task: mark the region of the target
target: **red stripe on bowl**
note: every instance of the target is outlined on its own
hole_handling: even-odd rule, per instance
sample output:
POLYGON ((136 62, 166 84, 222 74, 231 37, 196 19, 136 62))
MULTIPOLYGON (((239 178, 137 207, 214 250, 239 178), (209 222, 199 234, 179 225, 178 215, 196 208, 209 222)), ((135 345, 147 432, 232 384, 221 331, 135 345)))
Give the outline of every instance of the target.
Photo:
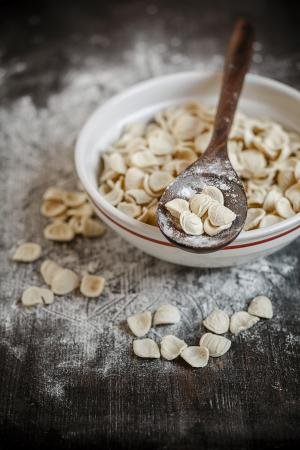
MULTIPOLYGON (((170 243, 151 238, 138 233, 134 231, 129 229, 116 221, 105 212, 89 197, 92 204, 93 202, 94 207, 100 211, 104 216, 116 225, 129 233, 134 235, 142 239, 156 243, 164 246, 173 247, 177 247, 170 243)), ((235 245, 228 246, 223 248, 222 250, 231 250, 249 247, 266 243, 284 236, 300 228, 300 225, 295 227, 280 234, 258 241, 243 244, 235 245)))

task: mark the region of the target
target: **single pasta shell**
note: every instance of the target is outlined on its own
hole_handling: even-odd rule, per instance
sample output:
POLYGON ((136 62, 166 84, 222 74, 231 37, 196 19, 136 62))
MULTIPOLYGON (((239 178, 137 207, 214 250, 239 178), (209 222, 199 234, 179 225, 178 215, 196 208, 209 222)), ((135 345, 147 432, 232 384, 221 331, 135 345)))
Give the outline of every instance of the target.
POLYGON ((247 231, 252 229, 257 228, 260 222, 266 214, 264 209, 260 208, 249 208, 247 211, 247 215, 243 230, 247 231))
POLYGON ((156 193, 162 191, 173 181, 173 177, 167 172, 161 171, 154 171, 149 177, 149 186, 152 191, 156 193))
POLYGON ((149 311, 144 311, 144 312, 133 315, 127 318, 127 322, 130 329, 134 335, 138 337, 142 337, 150 331, 152 319, 151 312, 149 311))
POLYGON ((142 189, 131 189, 126 192, 127 195, 132 197, 138 205, 144 205, 149 203, 152 199, 153 198, 142 189))
POLYGON ((280 188, 284 191, 294 184, 296 180, 295 181, 294 170, 292 169, 290 170, 281 170, 278 172, 277 179, 277 183, 280 188))
POLYGON ((204 367, 207 365, 209 357, 209 351, 205 346, 201 345, 202 346, 193 346, 187 347, 183 349, 180 355, 188 364, 195 368, 204 367))
POLYGON ((78 287, 79 283, 79 278, 76 273, 68 269, 61 269, 57 271, 56 271, 53 277, 51 284, 51 289, 55 294, 59 295, 63 295, 67 294, 71 292, 78 287))
POLYGON ((177 307, 173 305, 169 304, 162 304, 156 311, 154 315, 153 321, 153 325, 172 324, 178 323, 180 320, 180 313, 177 307))
POLYGON ((63 201, 63 196, 65 192, 62 188, 56 187, 49 187, 45 192, 43 195, 43 200, 50 200, 63 201))
POLYGON ((230 332, 236 335, 240 332, 248 329, 253 326, 253 325, 259 321, 259 318, 251 315, 248 312, 242 311, 234 313, 231 317, 230 322, 230 332))
POLYGON ((28 288, 23 292, 21 299, 22 304, 25 306, 33 306, 41 304, 49 304, 53 303, 54 299, 53 292, 52 292, 48 289, 33 286, 28 288))
POLYGON ((92 298, 100 296, 104 288, 105 283, 105 279, 103 277, 94 275, 86 274, 88 275, 83 276, 82 281, 81 279, 80 290, 81 292, 84 296, 92 298))
POLYGON ((93 215, 93 209, 90 203, 87 202, 75 208, 69 208, 66 213, 68 217, 74 217, 72 216, 78 217, 87 216, 89 217, 93 215))
POLYGON ((212 225, 208 217, 207 217, 204 222, 203 226, 204 228, 204 232, 210 236, 214 236, 227 229, 231 227, 232 224, 230 223, 227 225, 216 227, 212 225))
POLYGON ((256 150, 250 149, 249 150, 245 150, 240 153, 241 162, 245 168, 247 172, 251 173, 250 174, 250 178, 262 169, 266 168, 267 162, 265 156, 260 152, 256 150))
POLYGON ((282 221, 284 219, 276 215, 272 214, 266 214, 262 219, 259 225, 259 228, 262 228, 273 225, 282 221))
POLYGON ((48 259, 42 262, 40 269, 40 272, 46 284, 51 285, 53 279, 56 272, 62 269, 62 267, 54 261, 48 259))
POLYGON ((86 216, 71 216, 71 217, 68 222, 68 223, 72 228, 74 230, 75 234, 82 234, 83 232, 84 227, 84 223, 86 219, 86 216))
POLYGON ((183 350, 187 347, 187 344, 182 340, 173 335, 167 335, 162 338, 161 343, 161 354, 163 358, 169 360, 173 360, 180 355, 183 350))
POLYGON ((214 200, 209 196, 203 193, 199 194, 195 194, 190 200, 189 203, 190 208, 192 212, 200 217, 202 217, 207 211, 209 207, 213 204, 214 200))
POLYGON ((206 333, 201 337, 199 345, 207 348, 209 352, 209 356, 216 357, 218 357, 224 355, 229 349, 231 345, 231 341, 223 336, 217 335, 210 333, 206 333))
POLYGON ((249 307, 248 308, 248 313, 255 316, 263 318, 270 319, 273 317, 273 309, 271 301, 268 297, 264 296, 258 296, 251 300, 249 307))
POLYGON ((83 236, 91 238, 98 237, 102 236, 105 233, 106 229, 104 225, 99 221, 98 220, 87 217, 83 222, 83 228, 82 232, 83 236))
POLYGON ((141 206, 134 203, 122 202, 120 203, 119 203, 117 207, 120 211, 129 216, 133 218, 140 216, 141 212, 141 206))
POLYGON ((229 326, 230 322, 229 317, 225 312, 219 309, 215 309, 203 322, 203 325, 209 330, 217 334, 221 334, 225 333, 229 330, 229 326))
POLYGON ((222 205, 224 205, 224 198, 221 190, 214 186, 208 185, 209 186, 205 186, 202 190, 202 194, 204 194, 208 196, 214 200, 222 205))
POLYGON ((63 196, 63 200, 64 204, 68 207, 77 207, 81 205, 85 202, 87 198, 85 193, 81 192, 71 191, 67 191, 69 192, 64 192, 63 196))
POLYGON ((159 348, 156 342, 149 338, 144 338, 146 339, 138 339, 133 341, 133 350, 135 355, 142 358, 160 358, 160 353, 159 348))
POLYGON ((40 245, 35 243, 27 242, 28 243, 21 244, 16 250, 12 258, 12 260, 19 262, 32 262, 37 260, 41 255, 42 249, 40 245))
POLYGON ((121 174, 125 174, 126 172, 126 165, 123 156, 119 153, 115 152, 109 156, 109 164, 111 169, 115 172, 121 174))
POLYGON ((69 224, 61 222, 56 222, 49 224, 44 230, 44 237, 49 240, 64 242, 67 242, 72 240, 75 236, 74 230, 72 228, 69 224))
POLYGON ((208 210, 208 217, 212 225, 217 226, 221 226, 225 225, 230 224, 235 220, 236 216, 236 214, 228 208, 216 202, 210 206, 208 210))
POLYGON ((189 209, 189 203, 185 200, 180 198, 176 198, 170 201, 165 204, 165 207, 173 217, 179 219, 182 212, 187 211, 188 213, 189 209))
POLYGON ((180 140, 188 140, 193 139, 203 130, 203 126, 199 118, 188 113, 183 113, 179 115, 173 122, 172 126, 172 130, 176 138, 180 140))
POLYGON ((184 232, 189 235, 199 235, 203 234, 203 224, 200 217, 193 213, 188 211, 185 211, 180 214, 180 224, 184 232))
POLYGON ((58 200, 45 200, 42 205, 41 208, 41 214, 44 216, 49 218, 57 216, 65 212, 67 208, 65 204, 58 200))
POLYGON ((167 155, 172 153, 174 147, 175 141, 174 137, 164 130, 158 128, 152 132, 148 135, 148 142, 150 150, 156 155, 160 156, 161 155, 167 155))
POLYGON ((126 191, 132 189, 137 189, 142 188, 143 182, 144 177, 145 175, 143 171, 135 167, 130 167, 127 171, 125 175, 125 180, 124 182, 126 191))
POLYGON ((143 181, 143 188, 145 192, 153 198, 157 198, 161 196, 161 192, 156 193, 150 189, 149 182, 150 175, 148 174, 146 174, 143 181))
POLYGON ((145 168, 149 167, 156 166, 158 162, 154 154, 149 150, 142 150, 144 151, 139 151, 135 153, 133 153, 130 157, 130 161, 131 165, 140 168, 145 168))
POLYGON ((281 198, 282 198, 282 193, 279 191, 275 189, 271 189, 266 196, 264 200, 263 207, 263 209, 267 212, 273 212, 275 209, 275 205, 277 201, 281 198))
POLYGON ((284 197, 282 197, 277 201, 275 205, 275 209, 278 215, 286 219, 291 217, 295 215, 295 213, 288 199, 284 197))

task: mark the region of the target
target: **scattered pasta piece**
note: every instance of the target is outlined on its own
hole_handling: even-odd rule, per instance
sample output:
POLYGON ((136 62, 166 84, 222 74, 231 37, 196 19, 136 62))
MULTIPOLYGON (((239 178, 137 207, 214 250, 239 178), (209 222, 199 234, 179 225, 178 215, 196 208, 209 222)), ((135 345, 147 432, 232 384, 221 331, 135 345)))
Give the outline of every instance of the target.
POLYGON ((16 250, 12 258, 12 260, 19 262, 33 262, 40 258, 42 250, 41 246, 38 244, 29 242, 27 243, 21 244, 16 250))
POLYGON ((273 311, 272 304, 269 298, 265 296, 258 296, 251 300, 249 307, 248 308, 248 313, 255 316, 262 318, 271 319, 273 316, 273 311))
POLYGON ((230 332, 236 335, 242 331, 246 330, 250 328, 256 323, 259 321, 259 318, 251 315, 248 312, 242 311, 234 313, 231 317, 230 322, 230 332))
POLYGON ((157 310, 154 315, 153 321, 153 325, 172 324, 178 323, 180 320, 180 313, 177 307, 173 305, 169 304, 165 304, 160 306, 157 310))
POLYGON ((59 295, 63 295, 71 293, 71 292, 79 286, 79 278, 76 273, 68 269, 61 269, 57 271, 56 271, 52 279, 51 285, 51 289, 55 294, 59 295))
POLYGON ((183 349, 181 353, 181 357, 190 365, 195 368, 204 367, 207 365, 209 357, 209 351, 205 346, 201 345, 199 346, 191 346, 183 349))
POLYGON ((159 348, 156 342, 149 338, 145 338, 143 339, 138 339, 133 341, 133 350, 135 355, 142 358, 160 358, 160 353, 159 348))
POLYGON ((69 224, 61 222, 55 222, 46 226, 44 230, 44 237, 49 240, 64 242, 66 242, 70 241, 74 238, 75 234, 73 229, 69 224))
POLYGON ((181 353, 187 346, 187 344, 182 340, 172 335, 167 335, 162 338, 161 343, 161 354, 163 358, 169 360, 173 360, 178 357, 181 353))
POLYGON ((215 309, 203 322, 204 326, 209 330, 217 334, 221 334, 225 333, 229 330, 229 326, 230 322, 229 317, 225 312, 219 309, 215 309))
POLYGON ((80 206, 85 202, 87 198, 85 193, 81 192, 69 191, 64 192, 64 193, 62 198, 64 203, 67 207, 72 207, 72 208, 80 206))
POLYGON ((43 278, 46 284, 51 285, 53 279, 55 274, 60 270, 62 269, 62 267, 54 261, 47 259, 41 264, 40 271, 43 278))
POLYGON ((56 187, 49 187, 45 192, 43 196, 43 199, 46 200, 50 200, 63 201, 63 197, 65 192, 62 188, 56 187))
POLYGON ((80 290, 83 295, 87 297, 91 297, 92 298, 100 296, 104 288, 105 283, 105 279, 103 277, 94 275, 86 274, 88 275, 83 276, 80 286, 80 290))
POLYGON ((105 233, 106 229, 104 225, 100 222, 97 220, 87 217, 83 222, 82 232, 83 236, 92 238, 101 236, 105 233))
POLYGON ((28 288, 23 292, 21 299, 22 304, 29 307, 41 304, 49 304, 53 303, 54 299, 53 292, 52 292, 48 289, 33 286, 28 288))
POLYGON ((86 204, 80 205, 80 206, 75 208, 71 208, 67 210, 67 216, 70 217, 74 217, 72 216, 79 217, 77 216, 81 217, 84 216, 91 217, 93 214, 93 210, 92 206, 88 203, 84 203, 86 204))
POLYGON ((49 218, 57 216, 65 212, 67 208, 65 204, 58 200, 45 200, 42 205, 41 208, 41 212, 45 217, 49 218))
POLYGON ((209 356, 216 357, 218 357, 224 355, 229 349, 231 345, 231 341, 223 336, 217 335, 210 333, 206 333, 201 337, 199 345, 207 348, 209 352, 209 356))
POLYGON ((150 311, 144 311, 144 312, 136 314, 127 318, 127 322, 130 329, 134 335, 138 337, 142 337, 147 334, 151 327, 152 320, 152 316, 150 311))

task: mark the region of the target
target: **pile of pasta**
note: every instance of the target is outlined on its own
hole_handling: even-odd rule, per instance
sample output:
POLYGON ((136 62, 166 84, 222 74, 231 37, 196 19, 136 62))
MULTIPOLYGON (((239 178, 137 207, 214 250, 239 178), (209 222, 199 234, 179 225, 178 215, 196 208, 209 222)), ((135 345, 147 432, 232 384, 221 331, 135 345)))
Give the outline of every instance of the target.
MULTIPOLYGON (((156 226, 156 209, 158 201, 163 192, 176 176, 203 154, 207 147, 211 137, 214 118, 214 110, 202 107, 198 102, 191 102, 181 106, 172 106, 160 112, 147 124, 135 123, 126 126, 119 139, 107 148, 102 154, 100 166, 99 189, 104 198, 122 212, 142 222, 156 226)), ((268 120, 260 120, 251 118, 237 112, 232 128, 228 145, 229 157, 234 168, 243 181, 248 201, 248 213, 244 231, 269 226, 288 218, 300 212, 300 135, 287 131, 279 124, 268 120)))

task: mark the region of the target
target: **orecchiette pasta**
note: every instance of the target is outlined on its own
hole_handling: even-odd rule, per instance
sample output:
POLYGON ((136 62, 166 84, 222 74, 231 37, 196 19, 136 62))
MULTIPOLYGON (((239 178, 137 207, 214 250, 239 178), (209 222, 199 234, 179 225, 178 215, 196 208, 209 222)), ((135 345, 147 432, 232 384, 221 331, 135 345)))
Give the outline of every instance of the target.
MULTIPOLYGON (((99 191, 109 202, 124 213, 145 223, 156 225, 154 199, 158 200, 171 181, 201 155, 206 150, 211 137, 214 112, 194 102, 183 105, 170 107, 156 114, 152 121, 146 124, 134 123, 126 126, 120 138, 109 147, 102 156, 99 191)), ((296 133, 287 131, 280 125, 272 121, 252 119, 238 112, 235 118, 230 135, 228 146, 229 157, 234 168, 242 178, 247 196, 249 211, 244 230, 247 230, 269 226, 300 212, 300 136, 296 133)), ((223 193, 212 186, 190 199, 190 204, 172 200, 167 207, 170 213, 179 220, 181 212, 190 211, 200 217, 206 234, 213 235, 229 226, 217 218, 226 211, 220 207, 224 204, 223 193), (212 203, 219 202, 212 207, 211 217, 207 218, 208 211, 212 203)), ((43 213, 48 216, 63 212, 63 203, 60 191, 50 192, 45 198, 43 213)))

